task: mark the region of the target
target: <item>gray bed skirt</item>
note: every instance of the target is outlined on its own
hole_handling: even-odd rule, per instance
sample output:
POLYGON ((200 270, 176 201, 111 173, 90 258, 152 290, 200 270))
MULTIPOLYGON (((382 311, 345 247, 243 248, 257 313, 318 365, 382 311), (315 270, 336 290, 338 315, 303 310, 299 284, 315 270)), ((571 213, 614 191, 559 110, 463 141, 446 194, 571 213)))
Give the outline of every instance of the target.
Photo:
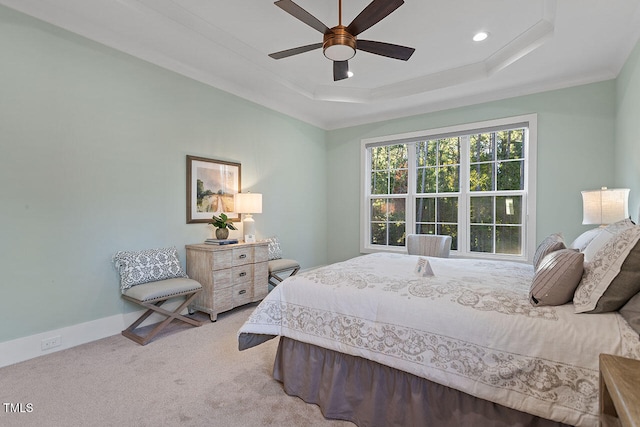
POLYGON ((317 404, 326 418, 350 421, 361 427, 388 426, 441 426, 552 427, 558 427, 567 425, 544 419, 474 397, 465 393, 365 359, 340 353, 287 338, 281 336, 274 366, 273 377, 282 383, 286 394, 299 397, 308 403, 317 404))

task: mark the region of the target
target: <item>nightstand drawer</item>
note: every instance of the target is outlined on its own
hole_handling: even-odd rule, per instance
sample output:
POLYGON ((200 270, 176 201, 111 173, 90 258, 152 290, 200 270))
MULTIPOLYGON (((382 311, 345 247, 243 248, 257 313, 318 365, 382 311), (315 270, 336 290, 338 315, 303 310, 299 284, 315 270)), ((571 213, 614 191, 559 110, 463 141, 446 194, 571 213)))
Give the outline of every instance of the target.
POLYGON ((244 265, 230 268, 229 269, 213 271, 212 274, 213 284, 216 289, 226 288, 237 284, 252 281, 254 276, 253 271, 253 264, 244 265))
POLYGON ((246 304, 252 301, 252 292, 251 283, 242 283, 234 286, 216 290, 215 295, 214 307, 217 312, 223 312, 238 306, 246 304))
POLYGON ((246 265, 238 266, 231 269, 233 285, 241 283, 249 282, 253 281, 254 273, 253 275, 254 264, 248 264, 246 265))
POLYGON ((253 249, 252 247, 244 247, 240 248, 234 248, 232 251, 232 265, 235 266, 247 264, 251 264, 254 262, 253 249))
POLYGON ((245 283, 243 284, 237 285, 233 287, 233 296, 234 306, 240 306, 252 302, 252 291, 250 283, 245 283))

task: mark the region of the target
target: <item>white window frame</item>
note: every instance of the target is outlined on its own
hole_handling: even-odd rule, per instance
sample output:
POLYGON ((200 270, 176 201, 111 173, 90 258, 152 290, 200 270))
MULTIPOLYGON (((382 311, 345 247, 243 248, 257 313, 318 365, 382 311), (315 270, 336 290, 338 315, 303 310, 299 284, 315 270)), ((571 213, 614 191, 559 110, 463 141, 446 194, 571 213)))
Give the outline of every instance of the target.
MULTIPOLYGON (((468 205, 470 197, 468 170, 469 165, 468 152, 468 145, 461 145, 460 192, 447 194, 459 196, 458 241, 458 250, 451 252, 451 257, 484 258, 531 262, 536 248, 536 181, 537 159, 537 114, 523 115, 412 132, 365 139, 361 140, 360 244, 360 253, 385 252, 406 253, 406 247, 402 246, 374 245, 370 243, 370 215, 371 163, 368 147, 408 143, 452 136, 494 131, 512 127, 526 127, 525 145, 523 150, 525 158, 524 171, 524 189, 517 193, 523 193, 522 222, 524 229, 521 255, 495 254, 472 252, 468 249, 469 212, 468 205)), ((409 178, 406 211, 406 220, 407 234, 415 231, 415 201, 416 195, 415 170, 415 150, 409 150, 409 178)), ((501 192, 483 192, 483 195, 491 196, 501 192)), ((389 198, 400 197, 404 199, 404 195, 388 195, 389 198)))

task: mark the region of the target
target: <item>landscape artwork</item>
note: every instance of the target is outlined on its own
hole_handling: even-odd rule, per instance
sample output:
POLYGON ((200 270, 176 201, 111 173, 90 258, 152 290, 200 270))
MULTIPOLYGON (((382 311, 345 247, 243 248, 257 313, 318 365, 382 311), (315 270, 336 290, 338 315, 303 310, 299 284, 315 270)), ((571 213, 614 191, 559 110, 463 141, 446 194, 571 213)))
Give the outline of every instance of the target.
POLYGON ((241 163, 230 162, 191 156, 187 156, 187 223, 205 223, 209 221, 214 213, 226 213, 228 217, 239 221, 239 215, 234 210, 234 197, 240 190, 241 163))

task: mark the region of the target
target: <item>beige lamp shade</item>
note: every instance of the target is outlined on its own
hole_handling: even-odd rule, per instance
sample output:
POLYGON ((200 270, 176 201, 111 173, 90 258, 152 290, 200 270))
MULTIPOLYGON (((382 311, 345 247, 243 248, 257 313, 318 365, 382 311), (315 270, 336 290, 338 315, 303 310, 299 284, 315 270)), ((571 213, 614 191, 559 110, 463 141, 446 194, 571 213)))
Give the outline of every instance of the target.
POLYGON ((583 219, 582 224, 595 224, 604 225, 613 223, 629 217, 628 206, 629 189, 608 189, 604 186, 601 190, 582 191, 583 205, 583 219))
POLYGON ((262 213, 262 194, 256 193, 237 193, 235 196, 235 211, 244 215, 243 223, 244 239, 245 242, 255 242, 256 240, 255 222, 251 214, 256 213, 262 213))
POLYGON ((256 193, 237 193, 235 196, 235 211, 239 213, 249 214, 258 213, 262 213, 262 194, 256 193))

